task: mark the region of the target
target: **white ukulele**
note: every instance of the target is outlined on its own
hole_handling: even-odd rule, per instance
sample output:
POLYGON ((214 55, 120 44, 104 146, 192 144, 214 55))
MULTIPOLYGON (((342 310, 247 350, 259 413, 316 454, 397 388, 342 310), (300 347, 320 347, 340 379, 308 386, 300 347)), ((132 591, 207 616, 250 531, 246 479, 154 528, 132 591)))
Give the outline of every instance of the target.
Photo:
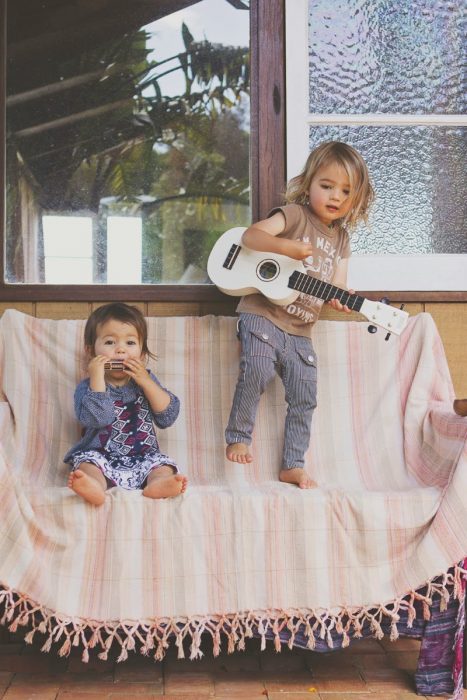
POLYGON ((409 317, 408 313, 382 302, 374 302, 308 275, 302 263, 289 257, 272 253, 251 250, 241 243, 245 227, 235 227, 225 232, 216 242, 209 256, 207 267, 208 274, 213 283, 224 293, 234 296, 241 296, 260 292, 272 302, 280 306, 290 304, 302 293, 327 301, 336 298, 349 308, 362 314, 370 321, 392 333, 400 336, 406 325, 409 317))

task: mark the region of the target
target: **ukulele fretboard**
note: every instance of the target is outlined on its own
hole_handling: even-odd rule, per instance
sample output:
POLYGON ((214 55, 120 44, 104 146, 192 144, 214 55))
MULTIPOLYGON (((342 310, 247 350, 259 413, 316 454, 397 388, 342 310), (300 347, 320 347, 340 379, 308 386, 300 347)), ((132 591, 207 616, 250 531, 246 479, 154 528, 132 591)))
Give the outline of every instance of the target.
POLYGON ((288 286, 293 289, 326 301, 336 298, 344 305, 353 310, 360 311, 365 298, 357 295, 313 277, 309 275, 295 270, 289 278, 288 286))

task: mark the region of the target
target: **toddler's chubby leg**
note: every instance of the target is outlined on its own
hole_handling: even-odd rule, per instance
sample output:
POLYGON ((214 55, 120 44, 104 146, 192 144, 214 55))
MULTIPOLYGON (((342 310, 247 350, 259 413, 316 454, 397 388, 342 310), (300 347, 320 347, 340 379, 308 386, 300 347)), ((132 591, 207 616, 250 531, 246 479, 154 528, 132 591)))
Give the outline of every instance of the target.
POLYGON ((188 480, 186 476, 174 472, 173 468, 168 465, 163 465, 152 470, 148 476, 147 481, 147 485, 143 490, 143 496, 155 499, 176 497, 186 491, 188 480))
POLYGON ((99 506, 103 504, 105 500, 105 493, 107 489, 107 483, 105 477, 101 471, 96 465, 83 461, 75 471, 71 472, 68 481, 68 487, 80 496, 86 501, 92 505, 99 506))
POLYGON ((250 452, 248 445, 244 443, 239 442, 227 445, 226 450, 226 456, 230 461, 244 464, 251 463, 253 458, 250 452))
POLYGON ((303 468, 294 467, 296 468, 284 469, 281 470, 279 476, 279 480, 283 482, 294 484, 303 489, 309 489, 316 488, 318 485, 303 468))

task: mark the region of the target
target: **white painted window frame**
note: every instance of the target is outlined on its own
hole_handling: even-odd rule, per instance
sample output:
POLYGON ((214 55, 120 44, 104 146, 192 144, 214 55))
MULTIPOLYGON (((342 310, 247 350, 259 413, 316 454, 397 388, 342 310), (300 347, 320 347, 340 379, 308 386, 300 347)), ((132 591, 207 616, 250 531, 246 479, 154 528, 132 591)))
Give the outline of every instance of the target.
MULTIPOLYGON (((309 151, 309 125, 366 125, 371 126, 412 125, 467 126, 467 115, 337 114, 309 113, 309 71, 308 38, 309 0, 285 0, 286 52, 286 113, 287 179, 291 178, 302 170, 309 151)), ((467 255, 432 254, 408 255, 354 255, 350 258, 348 286, 366 290, 425 291, 467 291, 467 255)))

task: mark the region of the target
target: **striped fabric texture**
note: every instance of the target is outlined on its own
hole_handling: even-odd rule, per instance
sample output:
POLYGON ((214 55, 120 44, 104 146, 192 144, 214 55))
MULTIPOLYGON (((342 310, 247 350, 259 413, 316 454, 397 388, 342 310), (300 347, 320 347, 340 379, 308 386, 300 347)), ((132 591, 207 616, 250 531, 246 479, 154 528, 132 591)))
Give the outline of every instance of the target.
POLYGON ((215 650, 241 648, 254 629, 277 638, 285 625, 292 635, 300 625, 312 649, 317 638, 331 640, 333 629, 347 639, 368 623, 376 636, 383 635, 381 624, 391 622, 391 635, 397 636, 396 624, 401 610, 414 618, 420 598, 427 617, 432 601, 460 594, 463 568, 455 564, 467 557, 467 421, 452 412, 453 390, 441 341, 429 314, 414 316, 400 338, 368 334, 365 323, 319 321, 312 338, 318 359, 318 396, 306 466, 320 488, 305 491, 278 481, 286 405, 279 377, 269 385, 260 403, 252 446, 255 461, 249 466, 226 461, 223 437, 238 372, 239 349, 233 317, 148 318, 149 347, 158 357, 149 364, 163 383, 181 399, 181 413, 175 425, 158 433, 162 451, 171 456, 190 479, 186 493, 174 499, 145 499, 140 492, 111 488, 102 508, 90 506, 65 486, 69 468, 61 460, 81 432, 73 411, 73 391, 86 372, 83 345, 84 321, 37 319, 10 309, 1 318, 0 467, 0 601, 5 609, 2 622, 14 630, 23 625, 28 642, 42 634, 45 651, 58 641, 60 654, 68 654, 72 645, 82 645, 84 660, 92 647, 105 659, 113 641, 121 646, 121 660, 134 648, 161 659, 170 644, 176 644, 183 656, 183 639, 190 639, 192 659, 200 654, 201 633, 210 632, 215 650))

